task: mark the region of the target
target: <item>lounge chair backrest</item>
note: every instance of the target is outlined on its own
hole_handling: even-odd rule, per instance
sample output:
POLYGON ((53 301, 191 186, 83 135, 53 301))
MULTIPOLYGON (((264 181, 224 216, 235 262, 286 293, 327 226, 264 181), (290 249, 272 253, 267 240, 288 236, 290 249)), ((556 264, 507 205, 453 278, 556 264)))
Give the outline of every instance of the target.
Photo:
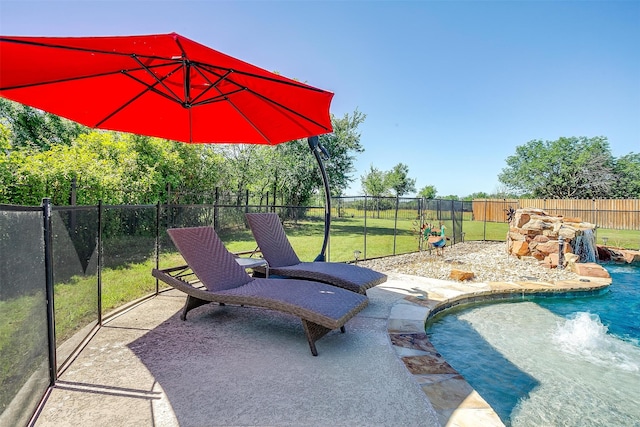
POLYGON ((206 288, 210 291, 219 291, 234 288, 245 284, 253 280, 236 261, 234 256, 228 251, 212 227, 194 227, 192 228, 182 228, 168 229, 167 232, 189 266, 206 288))
POLYGON ((294 265, 301 262, 292 247, 286 235, 278 215, 274 213, 247 213, 246 217, 249 223, 251 230, 264 258, 268 262, 270 267, 280 267, 294 265))

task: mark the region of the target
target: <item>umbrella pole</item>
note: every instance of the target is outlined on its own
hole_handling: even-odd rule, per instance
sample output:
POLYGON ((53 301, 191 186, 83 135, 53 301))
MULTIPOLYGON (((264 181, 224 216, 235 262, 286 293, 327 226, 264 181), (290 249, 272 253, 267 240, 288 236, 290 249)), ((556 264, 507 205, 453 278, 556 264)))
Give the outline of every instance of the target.
POLYGON ((313 136, 308 138, 308 142, 310 149, 314 155, 319 166, 322 177, 324 187, 325 199, 325 217, 324 238, 321 251, 314 261, 325 261, 325 255, 328 242, 331 218, 331 196, 328 177, 321 154, 322 153, 326 161, 329 157, 329 155, 325 148, 320 145, 318 136, 313 136))

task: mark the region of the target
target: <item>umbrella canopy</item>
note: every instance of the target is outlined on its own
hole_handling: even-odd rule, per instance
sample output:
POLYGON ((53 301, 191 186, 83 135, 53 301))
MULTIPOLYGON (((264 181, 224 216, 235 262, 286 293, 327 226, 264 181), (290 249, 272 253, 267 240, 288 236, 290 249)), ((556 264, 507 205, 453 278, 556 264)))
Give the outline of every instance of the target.
POLYGON ((73 120, 89 127, 128 132, 190 143, 234 143, 273 144, 332 132, 329 108, 334 94, 270 72, 214 50, 175 33, 158 35, 103 37, 21 37, 0 36, 0 96, 73 120))

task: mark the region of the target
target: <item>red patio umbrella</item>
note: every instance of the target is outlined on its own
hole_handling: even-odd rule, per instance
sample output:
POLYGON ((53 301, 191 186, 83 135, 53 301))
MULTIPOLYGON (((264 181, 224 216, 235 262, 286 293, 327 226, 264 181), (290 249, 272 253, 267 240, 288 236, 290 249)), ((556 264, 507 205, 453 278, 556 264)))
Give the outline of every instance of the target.
POLYGON ((94 128, 128 132, 186 142, 201 143, 238 143, 275 144, 300 138, 332 132, 329 109, 333 94, 270 72, 214 50, 175 33, 159 35, 105 37, 0 37, 0 96, 38 108, 94 128))
POLYGON ((0 36, 0 96, 58 115, 91 127, 132 133, 191 143, 231 143, 276 144, 306 137, 323 174, 327 205, 325 215, 325 240, 320 256, 324 257, 330 220, 328 182, 320 156, 317 136, 332 131, 329 109, 333 93, 270 72, 207 47, 175 33, 156 35, 97 37, 24 37, 0 36))

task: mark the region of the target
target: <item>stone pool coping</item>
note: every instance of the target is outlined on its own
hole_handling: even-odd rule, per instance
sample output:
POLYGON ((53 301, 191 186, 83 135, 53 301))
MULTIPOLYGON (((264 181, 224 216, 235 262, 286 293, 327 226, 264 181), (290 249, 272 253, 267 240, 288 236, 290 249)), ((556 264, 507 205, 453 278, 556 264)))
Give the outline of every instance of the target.
MULTIPOLYGON (((491 301, 511 301, 539 296, 575 296, 596 295, 605 291, 611 283, 611 278, 581 277, 577 280, 558 281, 554 284, 536 281, 469 283, 430 279, 401 274, 391 273, 395 283, 401 282, 406 293, 405 297, 392 306, 387 325, 390 341, 397 355, 420 386, 432 405, 442 426, 505 426, 488 403, 472 388, 460 374, 451 367, 430 342, 425 332, 426 323, 437 314, 457 306, 470 305, 491 301)), ((384 284, 377 286, 384 288, 384 284)))

